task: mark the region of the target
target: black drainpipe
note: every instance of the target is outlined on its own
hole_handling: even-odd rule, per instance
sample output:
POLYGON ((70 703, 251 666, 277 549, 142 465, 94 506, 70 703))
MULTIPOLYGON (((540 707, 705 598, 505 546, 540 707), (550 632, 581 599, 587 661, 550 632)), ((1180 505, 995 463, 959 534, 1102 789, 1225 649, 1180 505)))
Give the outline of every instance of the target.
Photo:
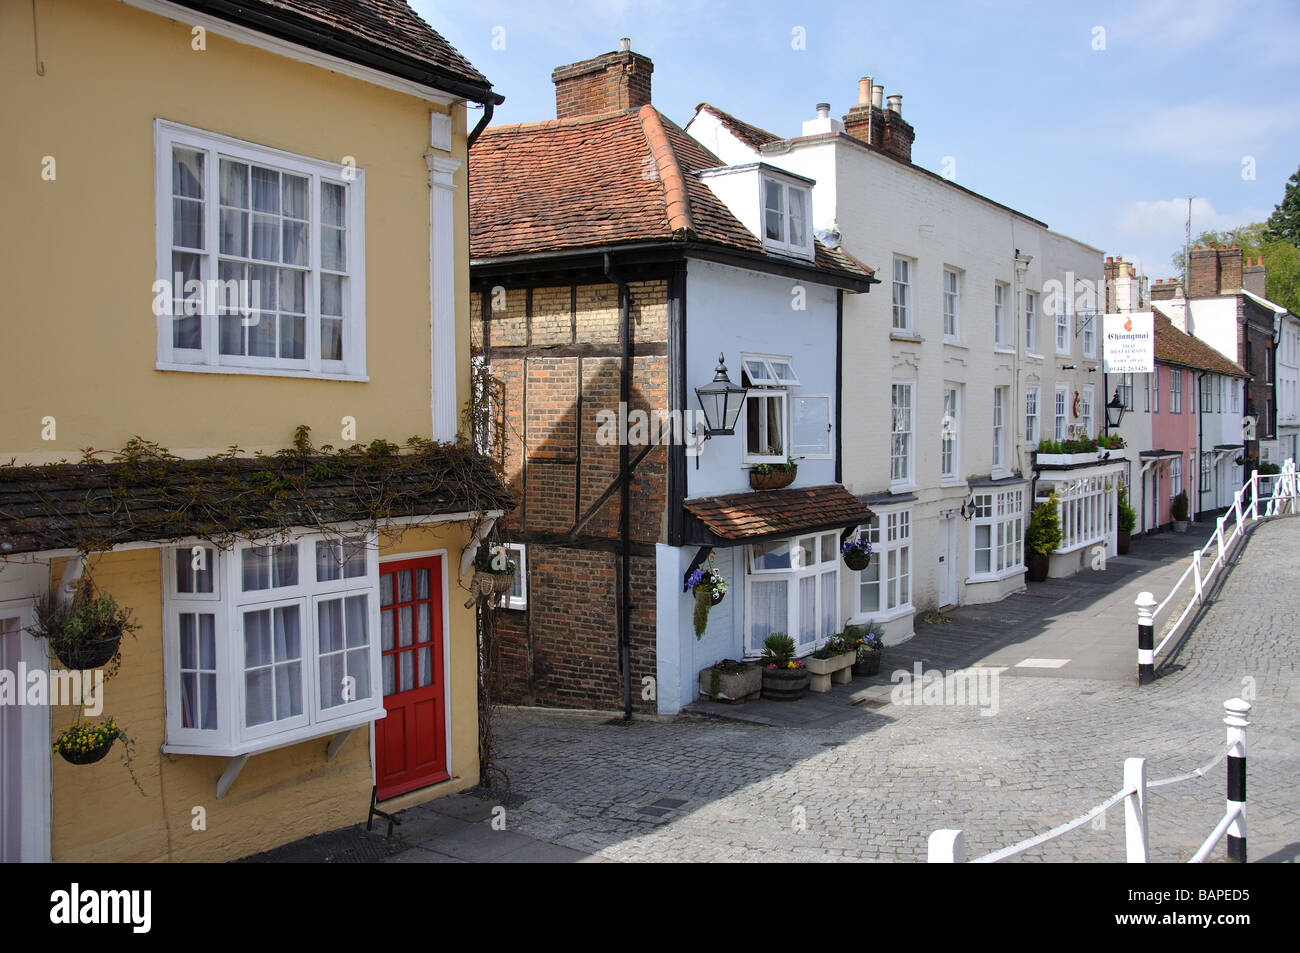
POLYGON ((479 136, 492 119, 495 103, 489 99, 484 105, 484 112, 480 119, 473 129, 469 134, 467 138, 467 152, 472 147, 479 136))
MULTIPOLYGON (((620 570, 618 628, 619 647, 623 678, 624 721, 630 721, 632 716, 632 685, 630 636, 631 614, 630 567, 630 473, 628 441, 620 440, 620 479, 621 483, 620 530, 621 565, 620 570)), ((620 401, 625 409, 630 402, 632 368, 632 351, 629 289, 625 280, 614 276, 611 255, 604 253, 604 273, 607 280, 616 282, 619 290, 620 319, 622 330, 622 363, 620 381, 620 401)))

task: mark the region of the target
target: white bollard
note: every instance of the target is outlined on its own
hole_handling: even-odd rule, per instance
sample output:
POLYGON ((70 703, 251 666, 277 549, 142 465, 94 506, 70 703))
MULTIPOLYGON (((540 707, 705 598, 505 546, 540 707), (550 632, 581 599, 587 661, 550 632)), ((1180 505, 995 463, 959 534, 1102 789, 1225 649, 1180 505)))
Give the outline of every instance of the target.
POLYGON ((1124 789, 1132 791, 1125 799, 1125 824, 1127 863, 1148 863, 1148 829, 1146 809, 1146 783, 1145 758, 1127 758, 1124 764, 1124 789))
POLYGON ((927 863, 965 863, 964 835, 963 830, 941 829, 933 832, 928 839, 928 848, 927 863))

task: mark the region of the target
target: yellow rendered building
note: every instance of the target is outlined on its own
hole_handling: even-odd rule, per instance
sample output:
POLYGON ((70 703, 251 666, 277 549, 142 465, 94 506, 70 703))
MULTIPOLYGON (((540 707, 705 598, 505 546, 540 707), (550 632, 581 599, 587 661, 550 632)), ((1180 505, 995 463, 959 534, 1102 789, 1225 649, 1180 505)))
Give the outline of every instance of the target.
POLYGON ((0 319, 0 370, 4 383, 0 467, 0 860, 69 861, 227 860, 366 819, 373 795, 390 811, 478 783, 475 614, 464 588, 479 533, 512 504, 484 460, 456 441, 461 408, 470 399, 466 105, 500 103, 488 80, 406 6, 385 1, 211 4, 140 0, 44 0, 0 5, 0 120, 5 229, 0 245, 5 301, 0 319), (141 628, 121 641, 120 668, 89 701, 54 691, 61 664, 30 631, 42 594, 68 595, 84 577, 133 613, 141 628), (114 716, 134 745, 129 771, 114 752, 94 764, 73 764, 51 748, 70 722, 114 716), (265 496, 274 454, 293 446, 300 425, 311 429, 288 492, 265 496), (153 468, 112 453, 137 437, 180 459, 153 468), (332 452, 422 437, 408 453, 344 458, 342 477, 332 452), (378 510, 349 477, 397 487, 398 507, 378 510), (470 494, 442 470, 474 474, 470 494))

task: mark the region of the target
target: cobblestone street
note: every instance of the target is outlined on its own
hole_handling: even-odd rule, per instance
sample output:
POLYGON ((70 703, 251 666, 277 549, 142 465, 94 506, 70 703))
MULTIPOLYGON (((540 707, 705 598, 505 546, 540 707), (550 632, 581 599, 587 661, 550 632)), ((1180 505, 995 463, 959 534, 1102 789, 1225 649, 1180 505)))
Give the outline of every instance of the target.
MULTIPOLYGON (((1185 773, 1214 759, 1223 749, 1222 701, 1255 688, 1249 738, 1249 848, 1252 861, 1294 861, 1300 848, 1300 635, 1300 521, 1279 520, 1260 525, 1245 543, 1230 577, 1167 675, 1141 689, 1130 679, 1080 677, 1008 668, 1000 676, 997 714, 983 714, 977 706, 907 706, 890 703, 886 687, 862 693, 862 682, 836 688, 850 716, 793 728, 686 716, 624 724, 611 714, 508 710, 499 716, 501 761, 511 782, 508 830, 614 861, 924 860, 928 834, 943 826, 966 830, 968 857, 976 857, 1076 818, 1120 788, 1124 757, 1146 756, 1149 781, 1185 773)), ((1150 853, 1155 861, 1185 861, 1213 828, 1223 811, 1224 769, 1221 763, 1203 777, 1150 792, 1150 853)), ((1123 806, 1116 806, 1103 819, 1022 855, 1029 861, 1123 861, 1123 806)), ((928 636, 921 629, 916 639, 887 653, 884 668, 890 669, 928 636)), ((1136 641, 1131 622, 1122 638, 1136 641)), ((968 609, 950 614, 959 623, 968 609)))

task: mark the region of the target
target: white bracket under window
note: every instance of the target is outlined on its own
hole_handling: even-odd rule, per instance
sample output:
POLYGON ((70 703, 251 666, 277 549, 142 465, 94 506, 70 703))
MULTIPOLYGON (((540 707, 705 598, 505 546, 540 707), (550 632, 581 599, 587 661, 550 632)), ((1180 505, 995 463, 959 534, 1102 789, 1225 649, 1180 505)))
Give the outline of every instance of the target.
MULTIPOLYGON (((216 790, 216 799, 223 799, 233 785, 252 754, 242 754, 231 758, 217 783, 216 790)), ((326 756, 326 763, 333 762, 348 740, 359 726, 354 726, 332 736, 327 747, 326 756)))

